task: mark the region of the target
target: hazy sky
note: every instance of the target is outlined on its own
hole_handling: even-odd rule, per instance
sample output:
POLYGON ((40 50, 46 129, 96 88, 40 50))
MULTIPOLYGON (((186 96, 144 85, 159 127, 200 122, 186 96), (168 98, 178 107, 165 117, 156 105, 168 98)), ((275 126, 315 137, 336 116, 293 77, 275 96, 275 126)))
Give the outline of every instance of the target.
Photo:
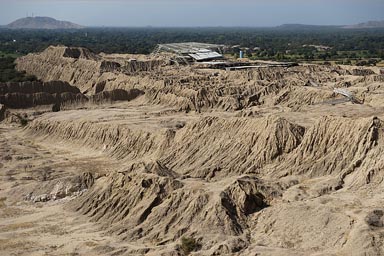
POLYGON ((384 0, 231 0, 109 0, 0 0, 0 24, 7 24, 14 20, 28 15, 43 16, 49 16, 61 20, 66 20, 88 26, 214 26, 272 26, 291 23, 335 25, 352 24, 373 20, 384 20, 384 0))

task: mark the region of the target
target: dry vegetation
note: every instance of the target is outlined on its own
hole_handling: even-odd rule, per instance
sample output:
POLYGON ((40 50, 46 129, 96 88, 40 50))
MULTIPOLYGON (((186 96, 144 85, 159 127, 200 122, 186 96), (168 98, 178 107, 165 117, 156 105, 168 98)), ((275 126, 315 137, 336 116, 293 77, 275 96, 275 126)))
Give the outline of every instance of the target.
POLYGON ((312 65, 283 68, 263 68, 241 71, 229 71, 170 65, 166 58, 128 55, 96 55, 83 48, 49 47, 45 52, 18 58, 17 68, 41 79, 44 86, 18 85, 0 85, 0 96, 27 94, 33 104, 32 108, 3 110, 3 121, 0 126, 0 248, 4 255, 71 255, 345 255, 384 255, 383 181, 384 175, 384 76, 375 68, 312 65), (344 97, 334 92, 334 87, 350 91, 361 104, 349 102, 340 103, 344 97), (53 102, 41 101, 33 87, 55 97, 53 102), (57 94, 69 91, 79 95, 62 100, 57 94), (21 127, 17 115, 29 120, 25 127, 21 127), (4 214, 16 208, 21 214, 4 214), (60 108, 52 112, 52 103, 60 108), (138 59, 134 64, 129 62, 132 57, 138 59))

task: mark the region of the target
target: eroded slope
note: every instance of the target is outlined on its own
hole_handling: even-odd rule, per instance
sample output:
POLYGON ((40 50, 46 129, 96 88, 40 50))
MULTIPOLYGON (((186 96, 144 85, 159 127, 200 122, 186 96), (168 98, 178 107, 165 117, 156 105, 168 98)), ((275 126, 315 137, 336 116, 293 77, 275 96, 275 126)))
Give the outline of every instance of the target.
MULTIPOLYGON (((54 149, 61 148, 80 155, 84 166, 91 165, 83 174, 72 168, 70 173, 48 172, 50 179, 40 181, 42 185, 28 181, 17 185, 8 183, 7 189, 1 192, 7 199, 7 204, 21 199, 14 194, 23 194, 31 208, 57 203, 57 196, 66 199, 61 210, 84 217, 95 225, 111 243, 97 243, 94 248, 79 250, 82 254, 121 255, 184 255, 182 238, 195 238, 193 255, 384 255, 383 239, 384 213, 383 207, 384 133, 383 77, 374 70, 351 67, 309 65, 286 68, 260 68, 243 71, 210 70, 193 67, 174 67, 163 59, 139 58, 135 64, 125 62, 133 56, 94 54, 84 49, 61 47, 51 47, 42 53, 26 56, 18 60, 18 67, 37 76, 44 81, 59 79, 78 87, 93 104, 68 106, 58 113, 46 113, 31 120, 23 131, 17 129, 20 138, 29 138, 39 145, 43 143, 54 149), (352 93, 356 101, 340 103, 344 98, 335 91, 335 87, 352 93), (106 160, 105 164, 96 167, 93 162, 95 155, 106 160), (108 102, 113 98, 121 101, 117 103, 108 102)), ((1 172, 8 172, 11 165, 0 165, 1 172)), ((58 248, 55 252, 69 252, 58 248)), ((15 175, 17 183, 22 178, 15 175)), ((14 166, 23 174, 22 168, 14 166)))

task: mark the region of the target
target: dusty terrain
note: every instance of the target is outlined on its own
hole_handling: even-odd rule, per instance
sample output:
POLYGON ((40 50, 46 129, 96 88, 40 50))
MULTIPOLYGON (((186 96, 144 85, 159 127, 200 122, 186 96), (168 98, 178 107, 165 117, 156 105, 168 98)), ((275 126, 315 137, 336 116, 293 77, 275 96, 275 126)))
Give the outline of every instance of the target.
POLYGON ((375 69, 341 66, 321 66, 313 65, 284 68, 280 67, 233 71, 171 65, 165 56, 95 55, 84 48, 49 47, 44 53, 28 55, 17 60, 18 68, 36 76, 43 81, 43 85, 0 85, 0 99, 8 99, 6 106, 0 109, 0 202, 0 251, 2 255, 186 255, 183 238, 194 239, 191 255, 384 255, 384 121, 384 77, 375 69), (355 102, 344 101, 345 97, 333 91, 335 87, 353 93, 355 102), (28 104, 17 105, 17 98, 28 99, 28 104), (70 95, 64 99, 57 95, 70 95))

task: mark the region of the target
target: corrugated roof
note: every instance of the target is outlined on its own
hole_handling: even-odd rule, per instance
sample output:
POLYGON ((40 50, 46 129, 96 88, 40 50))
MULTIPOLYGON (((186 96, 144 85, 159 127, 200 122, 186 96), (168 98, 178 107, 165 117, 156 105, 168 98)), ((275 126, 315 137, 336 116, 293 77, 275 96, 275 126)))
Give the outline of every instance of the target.
POLYGON ((224 57, 220 54, 216 52, 210 51, 207 52, 200 52, 191 54, 187 54, 191 57, 198 61, 205 60, 220 58, 224 57))
POLYGON ((193 42, 189 42, 187 43, 180 43, 160 44, 158 46, 158 51, 168 51, 178 53, 183 53, 185 54, 190 53, 194 53, 202 51, 210 51, 218 49, 223 47, 223 45, 212 44, 202 43, 193 42))

